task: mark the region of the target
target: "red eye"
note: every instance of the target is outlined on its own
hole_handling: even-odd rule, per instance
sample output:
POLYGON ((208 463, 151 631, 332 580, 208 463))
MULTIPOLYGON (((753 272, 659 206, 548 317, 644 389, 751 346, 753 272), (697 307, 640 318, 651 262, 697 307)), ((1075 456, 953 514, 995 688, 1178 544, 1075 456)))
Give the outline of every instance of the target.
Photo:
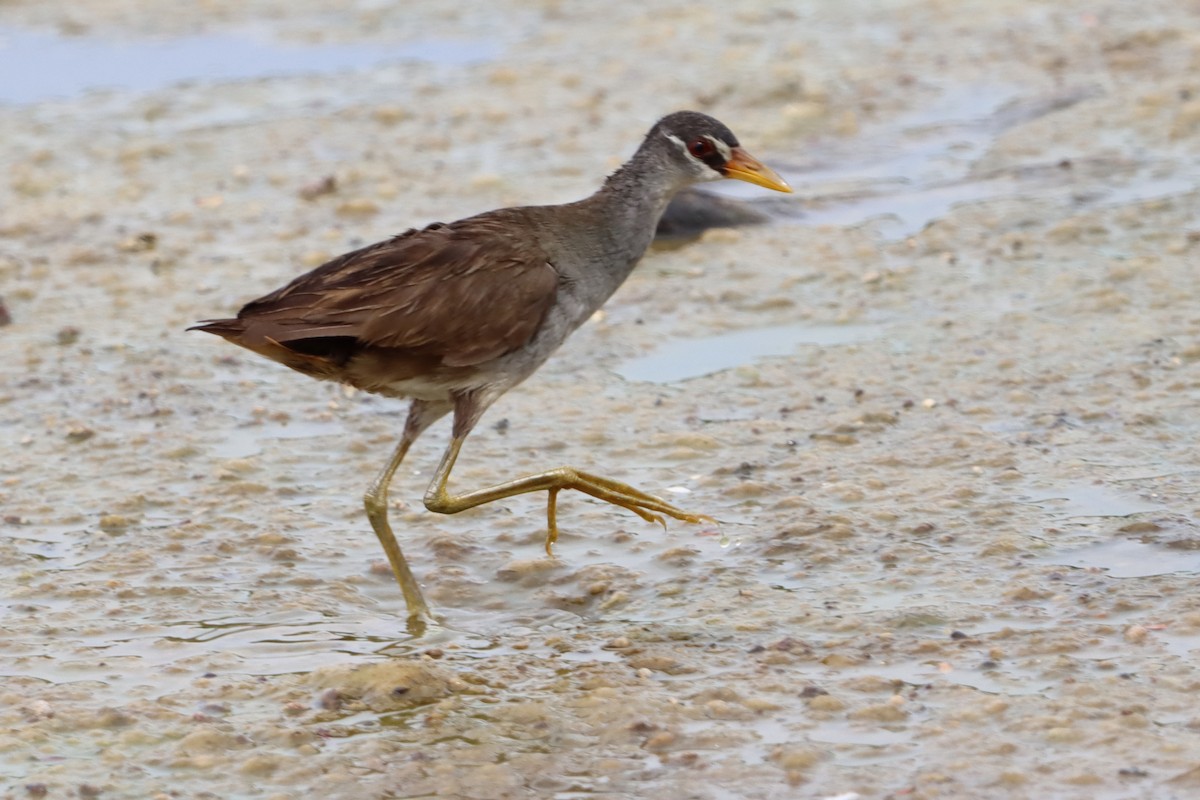
POLYGON ((712 142, 706 138, 697 138, 688 144, 688 151, 695 157, 702 160, 711 156, 717 151, 712 142))

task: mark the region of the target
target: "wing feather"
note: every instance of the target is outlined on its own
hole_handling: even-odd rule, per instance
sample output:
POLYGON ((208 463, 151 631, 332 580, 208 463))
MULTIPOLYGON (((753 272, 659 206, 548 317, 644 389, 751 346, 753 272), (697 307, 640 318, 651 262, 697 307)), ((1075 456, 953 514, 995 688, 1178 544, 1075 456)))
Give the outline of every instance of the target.
POLYGON ((302 341, 330 337, 352 337, 360 347, 397 350, 453 366, 474 365, 519 349, 533 337, 555 300, 559 276, 544 251, 527 232, 530 222, 519 209, 507 209, 448 224, 436 224, 342 255, 244 307, 237 316, 245 346, 268 341, 303 348, 302 341))

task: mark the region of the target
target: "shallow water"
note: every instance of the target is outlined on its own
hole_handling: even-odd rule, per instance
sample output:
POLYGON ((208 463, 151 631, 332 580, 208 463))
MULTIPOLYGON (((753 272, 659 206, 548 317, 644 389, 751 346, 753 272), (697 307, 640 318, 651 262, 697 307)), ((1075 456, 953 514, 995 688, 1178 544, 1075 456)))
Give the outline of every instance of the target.
POLYGON ((1126 539, 1116 539, 1111 541, 1099 542, 1046 557, 1044 562, 1080 568, 1097 569, 1114 578, 1132 578, 1181 573, 1200 574, 1200 552, 1176 549, 1159 544, 1147 543, 1126 539))
POLYGON ((842 143, 818 149, 807 163, 782 170, 798 195, 795 199, 755 198, 752 188, 738 184, 721 184, 718 189, 721 194, 741 198, 804 225, 868 226, 884 240, 893 241, 911 236, 951 213, 956 207, 998 198, 1049 197, 1076 207, 1125 205, 1194 191, 1200 167, 1194 162, 1183 176, 1151 161, 1121 164, 1109 172, 1099 163, 1097 177, 1083 188, 1066 179, 1072 170, 1089 168, 1087 162, 1034 163, 1017 169, 981 170, 978 163, 1009 128, 1067 109, 1097 96, 1097 88, 1069 89, 1037 102, 1023 101, 1018 89, 995 84, 967 91, 949 89, 938 104, 900 119, 873 140, 855 142, 852 151, 842 143))
POLYGON ((265 78, 361 71, 396 62, 416 61, 449 66, 462 66, 494 61, 503 51, 497 42, 482 40, 426 39, 406 44, 323 44, 283 42, 261 32, 233 32, 149 40, 90 35, 69 36, 8 26, 0 28, 0 75, 9 76, 0 81, 0 103, 20 105, 66 99, 88 91, 113 90, 142 93, 192 81, 208 84, 265 78))
POLYGON ((1027 502, 1040 506, 1053 514, 1068 518, 1089 517, 1127 517, 1137 514, 1165 510, 1161 503, 1151 503, 1109 487, 1095 484, 1067 486, 1049 491, 1036 492, 1027 502))
POLYGON ((668 342, 656 348, 650 354, 626 361, 616 372, 627 380, 661 383, 674 383, 753 363, 763 357, 792 355, 801 345, 828 347, 859 342, 883 336, 884 326, 872 325, 818 326, 810 325, 788 325, 742 330, 683 341, 668 342))

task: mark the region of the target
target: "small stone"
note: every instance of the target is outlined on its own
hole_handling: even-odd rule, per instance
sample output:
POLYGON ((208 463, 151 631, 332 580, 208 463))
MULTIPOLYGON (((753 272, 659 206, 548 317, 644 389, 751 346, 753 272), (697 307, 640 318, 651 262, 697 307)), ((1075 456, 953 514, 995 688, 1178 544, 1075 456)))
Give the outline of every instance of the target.
POLYGON ((828 667, 839 668, 850 667, 855 666, 860 663, 858 659, 841 653, 832 653, 821 659, 821 663, 828 667))
POLYGON ((193 756, 205 754, 221 753, 241 747, 241 743, 235 735, 205 725, 191 732, 178 741, 175 746, 178 753, 193 756))
POLYGON ((1124 713, 1119 718, 1121 725, 1128 728, 1144 728, 1149 727, 1150 721, 1144 713, 1124 713))
POLYGON ((351 667, 345 666, 322 668, 311 674, 308 680, 322 689, 318 701, 318 706, 329 711, 360 704, 377 712, 397 710, 419 706, 449 696, 459 684, 450 675, 428 659, 413 660, 396 659, 351 667))
POLYGON ((1001 773, 997 781, 998 784, 1008 787, 1015 787, 1024 785, 1027 781, 1027 776, 1022 773, 1010 770, 1001 773))
POLYGON ((1009 589, 1004 592, 1004 597, 1009 601, 1028 602, 1046 599, 1052 595, 1050 593, 1038 590, 1028 586, 1018 585, 1009 589))
POLYGON ((393 105, 385 105, 377 107, 374 111, 372 115, 377 122, 384 125, 394 125, 406 119, 410 116, 409 112, 405 109, 399 106, 393 105))
POLYGON ((985 704, 983 708, 986 713, 992 715, 997 715, 1005 713, 1009 707, 1009 703, 1003 700, 996 699, 985 704))
POLYGON ((852 711, 849 716, 854 719, 865 720, 871 720, 881 722, 899 722, 905 720, 908 715, 906 711, 898 705, 889 702, 880 704, 873 704, 852 711))
POLYGON ((298 195, 301 199, 308 201, 312 201, 321 196, 331 194, 337 191, 337 183, 335 175, 326 175, 319 179, 305 185, 299 190, 298 195))
POLYGON ((362 217, 374 215, 379 212, 380 208, 373 200, 361 197, 348 200, 340 204, 337 208, 337 213, 342 216, 353 217, 362 217))
POLYGON ((558 568, 558 563, 552 558, 535 558, 533 559, 514 559, 498 569, 496 575, 498 580, 506 582, 516 582, 534 580, 540 581, 545 573, 558 568))
POLYGON ((510 67, 501 66, 493 69, 488 73, 487 79, 490 84, 506 86, 515 84, 519 82, 521 75, 518 71, 510 67))
POLYGON ((51 704, 44 700, 39 699, 30 703, 26 710, 35 718, 49 719, 55 715, 54 709, 51 704))
POLYGON ((1128 627, 1124 632, 1124 638, 1131 643, 1141 643, 1148 637, 1148 629, 1141 625, 1134 624, 1128 627))
POLYGON ((788 771, 795 771, 808 769, 816 765, 819 761, 821 756, 820 752, 814 749, 799 747, 779 747, 771 752, 769 759, 774 762, 781 768, 788 771))
POLYGON ((1051 742, 1063 744, 1067 744, 1077 742, 1082 739, 1082 734, 1076 729, 1072 727, 1061 726, 1050 728, 1046 734, 1046 739, 1051 742))
POLYGON ((835 712, 845 709, 845 703, 839 699, 831 695, 826 694, 814 697, 809 701, 808 706, 810 710, 816 711, 835 712))
POLYGON ((292 701, 285 704, 283 709, 284 714, 290 716, 297 716, 304 713, 306 711, 306 707, 301 703, 292 701))
POLYGON ((158 242, 158 238, 156 234, 149 232, 146 232, 127 238, 118 244, 118 249, 123 252, 146 252, 153 251, 156 247, 158 242))
POLYGON ((341 694, 336 689, 330 688, 322 692, 317 699, 316 704, 319 708, 327 710, 337 710, 341 708, 343 701, 341 694))
POLYGON ((495 173, 479 173, 472 177, 470 184, 472 188, 476 190, 493 189, 503 186, 503 180, 501 176, 495 173))
POLYGON ((127 516, 115 514, 106 514, 101 517, 99 521, 99 526, 101 530, 110 533, 123 531, 132 525, 132 520, 127 516))
POLYGON ((101 727, 108 728, 117 728, 129 726, 135 721, 133 717, 126 713, 118 709, 109 707, 100 710, 96 715, 95 724, 101 727))
POLYGON ((1063 780, 1066 784, 1081 786, 1094 786, 1103 782, 1103 779, 1098 775, 1088 772, 1083 772, 1066 776, 1063 780))
POLYGON ((630 658, 630 666, 639 671, 643 669, 673 675, 685 674, 695 672, 694 668, 681 662, 672 656, 660 654, 639 654, 630 658))
POLYGON ((270 774, 276 770, 280 764, 280 760, 277 756, 271 755, 252 755, 243 762, 240 769, 241 774, 252 776, 265 776, 270 774))
POLYGON ((71 442, 77 443, 86 441, 95 435, 95 431, 85 426, 77 425, 68 429, 65 438, 71 442))
POLYGON ((749 710, 742 706, 719 699, 713 699, 704 704, 705 716, 712 719, 727 720, 747 719, 749 715, 749 710))
POLYGON ((743 705, 749 710, 757 714, 780 710, 784 707, 777 703, 762 697, 750 697, 743 700, 743 705))
POLYGON ((75 326, 64 326, 57 331, 56 336, 56 342, 61 346, 68 346, 77 342, 81 335, 81 330, 75 326))
POLYGON ((662 731, 647 739, 643 746, 646 750, 663 750, 675 743, 678 737, 676 733, 669 731, 662 731))

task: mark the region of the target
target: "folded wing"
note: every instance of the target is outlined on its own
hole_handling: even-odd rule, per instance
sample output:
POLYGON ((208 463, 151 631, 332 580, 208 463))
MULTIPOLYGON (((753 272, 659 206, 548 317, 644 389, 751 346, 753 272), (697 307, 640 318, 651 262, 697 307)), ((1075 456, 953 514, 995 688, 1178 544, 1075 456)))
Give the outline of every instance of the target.
POLYGON ((555 300, 559 276, 540 247, 509 233, 522 227, 517 208, 408 232, 339 257, 243 307, 236 319, 208 321, 195 326, 309 373, 320 364, 301 365, 309 360, 345 363, 361 352, 395 351, 395 356, 454 367, 478 364, 519 349, 533 337, 555 300))

